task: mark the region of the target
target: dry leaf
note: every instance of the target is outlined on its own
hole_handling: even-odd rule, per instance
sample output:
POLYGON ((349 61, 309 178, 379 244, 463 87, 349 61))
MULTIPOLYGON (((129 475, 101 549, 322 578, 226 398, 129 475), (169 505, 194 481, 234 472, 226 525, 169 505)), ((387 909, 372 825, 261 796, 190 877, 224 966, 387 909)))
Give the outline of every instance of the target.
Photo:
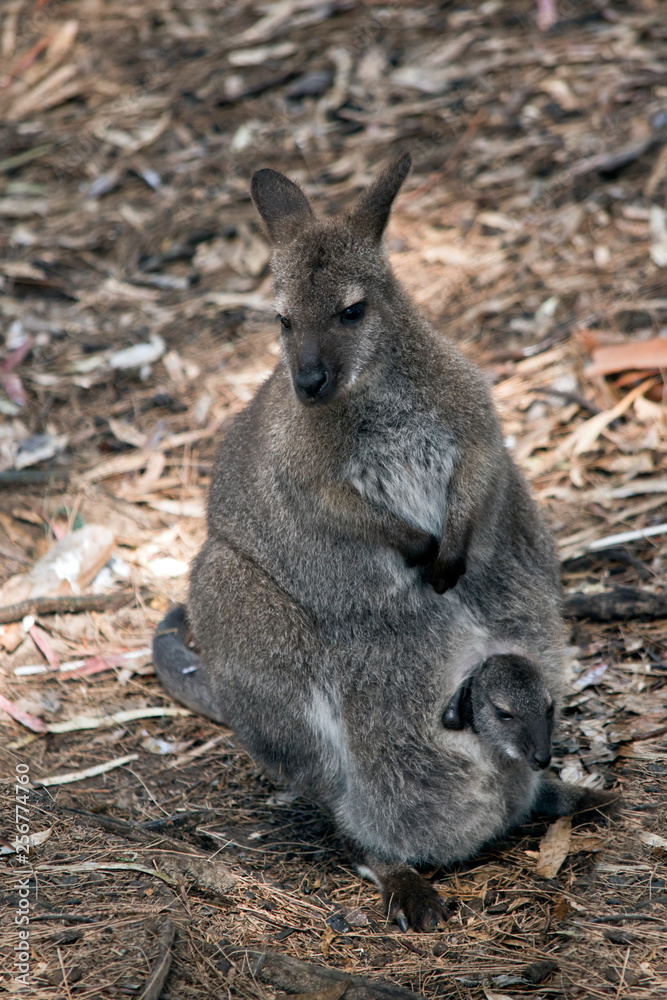
MULTIPOLYGON (((29 834, 27 843, 28 853, 31 853, 34 847, 39 846, 46 842, 52 834, 53 827, 50 827, 45 830, 29 834)), ((14 841, 12 845, 0 847, 0 855, 5 855, 17 852, 18 841, 14 841)))
POLYGON ((18 647, 25 637, 25 631, 19 622, 0 626, 0 647, 4 648, 7 652, 11 653, 18 647))
POLYGON ((638 834, 638 839, 643 843, 652 848, 658 847, 661 848, 667 848, 667 838, 661 836, 657 834, 648 832, 642 832, 638 834))
POLYGON ((126 421, 117 420, 109 417, 108 421, 109 427, 115 438, 119 441, 141 449, 146 446, 148 439, 148 435, 140 431, 130 423, 126 421))
POLYGON ((569 851, 572 825, 570 817, 561 817, 551 825, 540 842, 539 851, 525 851, 526 854, 536 859, 536 874, 544 878, 554 878, 558 872, 569 851))
POLYGON ((322 954, 325 959, 328 959, 329 955, 330 947, 335 935, 333 929, 327 925, 322 935, 320 946, 322 954))
POLYGON ((49 730, 47 724, 37 717, 29 713, 22 710, 7 698, 0 694, 0 710, 4 711, 17 721, 34 732, 45 732, 49 730))
POLYGON ((639 371, 667 367, 667 339, 661 338, 654 338, 643 342, 629 342, 599 346, 592 351, 592 362, 584 368, 584 374, 589 378, 626 371, 639 371))
POLYGON ((552 921, 562 921, 567 915, 573 911, 573 908, 571 904, 565 897, 561 897, 554 906, 551 912, 552 921))
POLYGON ((570 853, 583 852, 596 852, 604 849, 604 841, 601 837, 594 834, 579 834, 573 833, 570 844, 570 853))
POLYGON ((667 216, 664 209, 660 206, 653 204, 650 209, 650 214, 649 221, 651 237, 650 256, 654 263, 659 267, 663 267, 667 266, 667 216))
POLYGON ((52 596, 62 596, 81 593, 110 558, 114 543, 114 536, 106 526, 89 524, 67 535, 53 546, 46 555, 35 564, 29 573, 10 578, 0 590, 0 603, 10 605, 31 597, 52 596))
POLYGON ((596 443, 601 433, 615 420, 620 416, 653 384, 653 380, 649 379, 642 383, 626 395, 613 407, 595 415, 582 423, 572 434, 562 447, 564 453, 570 452, 574 457, 586 452, 596 450, 596 443))

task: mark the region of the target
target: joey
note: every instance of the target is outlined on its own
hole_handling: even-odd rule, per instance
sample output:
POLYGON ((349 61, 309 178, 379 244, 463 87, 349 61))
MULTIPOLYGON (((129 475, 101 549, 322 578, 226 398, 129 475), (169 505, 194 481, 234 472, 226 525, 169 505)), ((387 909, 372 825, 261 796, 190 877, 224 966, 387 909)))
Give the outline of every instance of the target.
MULTIPOLYGON (((510 654, 488 657, 463 681, 442 712, 441 721, 445 730, 462 733, 465 729, 475 737, 484 756, 496 763, 495 780, 501 789, 501 799, 510 802, 523 787, 533 791, 523 802, 523 809, 508 817, 506 830, 526 818, 531 811, 552 817, 573 814, 578 821, 597 819, 618 801, 618 792, 589 789, 544 776, 551 759, 551 742, 555 716, 555 705, 539 666, 524 657, 510 654)), ((432 930, 446 915, 443 900, 433 885, 412 867, 368 853, 359 867, 360 872, 375 881, 381 890, 387 910, 403 929, 432 930)), ((480 794, 472 781, 470 792, 480 794)), ((441 856, 440 864, 454 859, 441 856)), ((460 806, 465 801, 463 788, 460 806)))
MULTIPOLYGON (((442 717, 442 725, 449 730, 471 729, 485 745, 487 752, 511 767, 513 761, 523 761, 535 772, 546 770, 551 762, 551 742, 555 719, 555 705, 539 667, 524 657, 507 654, 490 656, 463 682, 444 710, 442 717)), ((548 816, 575 815, 579 820, 592 818, 600 810, 607 810, 620 799, 618 792, 592 789, 545 777, 537 789, 532 807, 535 812, 548 816)))

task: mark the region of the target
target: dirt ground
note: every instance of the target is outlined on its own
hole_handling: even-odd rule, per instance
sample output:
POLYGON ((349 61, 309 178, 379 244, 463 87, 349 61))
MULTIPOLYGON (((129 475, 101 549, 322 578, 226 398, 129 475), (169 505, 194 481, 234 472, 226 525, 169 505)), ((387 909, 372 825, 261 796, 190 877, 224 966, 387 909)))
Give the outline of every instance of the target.
MULTIPOLYGON (((667 431, 663 388, 667 357, 667 18, 662 0, 560 0, 554 26, 540 31, 534 0, 472 4, 333 0, 144 0, 5 0, 0 6, 0 530, 0 637, 2 796, 0 808, 0 885, 6 919, 0 927, 0 993, 46 999, 266 997, 318 989, 262 970, 249 953, 269 952, 434 997, 498 1000, 521 997, 654 998, 666 996, 667 720, 667 431), (188 564, 203 539, 203 513, 212 457, 227 420, 244 405, 273 366, 278 349, 264 239, 249 198, 250 173, 264 164, 291 174, 325 213, 348 206, 383 162, 408 148, 415 166, 398 200, 387 238, 395 268, 429 317, 488 373, 510 447, 552 519, 562 555, 566 608, 572 618, 570 691, 556 741, 555 769, 569 780, 619 789, 623 809, 609 825, 581 828, 534 822, 464 866, 432 874, 449 906, 449 921, 433 934, 405 934, 384 919, 376 888, 358 878, 327 817, 306 801, 286 801, 224 729, 173 706, 152 676, 150 633, 169 604, 185 595, 188 564), (97 548, 83 590, 98 595, 96 610, 54 613, 42 604, 2 614, 24 596, 25 576, 60 538, 97 524, 97 548), (14 961, 28 950, 29 986, 22 987, 14 961), (167 955, 173 960, 165 985, 158 984, 167 955)), ((319 1000, 336 1000, 346 986, 322 979, 319 1000)))

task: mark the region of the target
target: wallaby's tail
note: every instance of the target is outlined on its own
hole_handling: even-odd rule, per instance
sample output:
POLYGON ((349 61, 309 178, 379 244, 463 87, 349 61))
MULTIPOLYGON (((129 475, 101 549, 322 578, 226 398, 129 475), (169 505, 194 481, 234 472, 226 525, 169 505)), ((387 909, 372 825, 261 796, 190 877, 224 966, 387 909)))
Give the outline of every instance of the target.
POLYGON ((197 713, 204 715, 224 725, 226 720, 216 711, 216 701, 210 688, 205 665, 198 655, 186 645, 186 610, 184 605, 176 605, 167 614, 157 628, 153 639, 153 662, 156 673, 163 686, 170 695, 197 713))

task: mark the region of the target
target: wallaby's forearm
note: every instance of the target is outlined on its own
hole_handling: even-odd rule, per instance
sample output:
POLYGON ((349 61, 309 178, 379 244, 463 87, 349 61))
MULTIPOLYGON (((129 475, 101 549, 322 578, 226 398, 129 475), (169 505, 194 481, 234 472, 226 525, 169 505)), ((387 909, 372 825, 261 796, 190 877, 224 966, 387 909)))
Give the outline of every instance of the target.
POLYGON ((437 556, 427 572, 427 578, 437 593, 441 594, 454 587, 467 568, 469 551, 476 528, 488 520, 491 505, 499 494, 499 479, 502 475, 502 465, 498 466, 498 457, 483 447, 476 448, 469 444, 454 469, 448 485, 444 532, 437 556))

